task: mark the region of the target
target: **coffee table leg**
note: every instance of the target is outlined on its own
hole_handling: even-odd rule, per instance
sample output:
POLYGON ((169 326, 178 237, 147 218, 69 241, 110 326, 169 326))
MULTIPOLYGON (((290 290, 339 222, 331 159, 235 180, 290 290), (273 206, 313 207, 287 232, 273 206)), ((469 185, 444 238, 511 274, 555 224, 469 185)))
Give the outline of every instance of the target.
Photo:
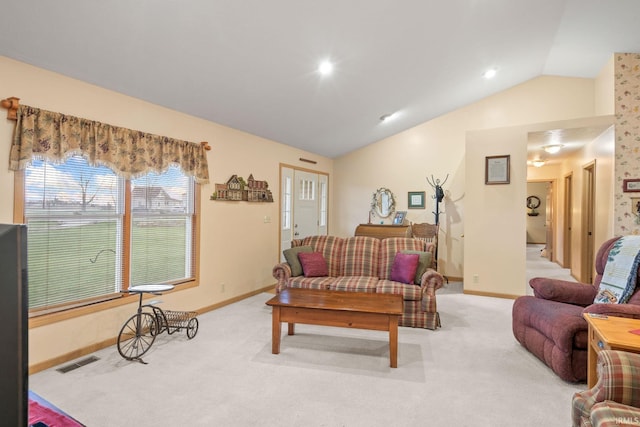
POLYGON ((398 316, 389 316, 389 337, 390 359, 390 368, 397 368, 397 361, 398 339, 398 316))
POLYGON ((290 323, 292 322, 288 323, 288 335, 294 335, 295 331, 295 323, 290 323))
POLYGON ((281 327, 280 322, 280 307, 274 306, 272 310, 272 354, 279 354, 280 350, 281 327))

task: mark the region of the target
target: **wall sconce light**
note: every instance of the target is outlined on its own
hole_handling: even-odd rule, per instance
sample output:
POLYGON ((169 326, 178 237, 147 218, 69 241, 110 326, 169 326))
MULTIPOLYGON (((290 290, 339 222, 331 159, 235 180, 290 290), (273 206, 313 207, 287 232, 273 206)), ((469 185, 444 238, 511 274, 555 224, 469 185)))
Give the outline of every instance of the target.
POLYGON ((559 152, 563 146, 562 144, 553 144, 549 145, 543 146, 543 148, 547 153, 554 154, 559 152))

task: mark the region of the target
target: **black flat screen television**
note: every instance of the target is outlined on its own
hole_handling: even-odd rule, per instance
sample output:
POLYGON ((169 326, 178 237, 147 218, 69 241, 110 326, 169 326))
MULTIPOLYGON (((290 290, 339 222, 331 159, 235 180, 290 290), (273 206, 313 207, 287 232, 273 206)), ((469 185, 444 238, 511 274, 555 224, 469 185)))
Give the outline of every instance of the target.
POLYGON ((0 326, 0 364, 3 373, 0 382, 0 414, 2 414, 2 425, 13 426, 26 426, 28 422, 28 309, 27 242, 27 229, 25 225, 7 224, 0 224, 0 326))

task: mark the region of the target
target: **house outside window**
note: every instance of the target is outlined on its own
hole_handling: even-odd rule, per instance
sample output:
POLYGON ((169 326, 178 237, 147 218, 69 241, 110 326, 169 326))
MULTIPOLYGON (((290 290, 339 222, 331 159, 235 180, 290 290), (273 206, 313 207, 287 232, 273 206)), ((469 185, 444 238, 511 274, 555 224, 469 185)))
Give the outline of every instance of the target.
POLYGON ((194 228, 196 186, 193 179, 185 175, 175 166, 161 174, 151 173, 132 180, 117 177, 107 166, 90 166, 82 156, 72 156, 60 165, 35 159, 24 171, 24 187, 23 212, 28 234, 29 307, 35 314, 40 310, 53 311, 89 304, 119 296, 119 292, 127 287, 145 283, 168 283, 177 284, 195 280, 195 233, 194 228))

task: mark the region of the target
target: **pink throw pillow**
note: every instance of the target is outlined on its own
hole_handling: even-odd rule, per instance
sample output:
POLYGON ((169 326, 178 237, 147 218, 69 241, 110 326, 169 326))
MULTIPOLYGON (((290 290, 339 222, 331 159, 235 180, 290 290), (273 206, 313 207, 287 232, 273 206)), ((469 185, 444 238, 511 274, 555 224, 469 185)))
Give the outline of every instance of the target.
POLYGON ((408 284, 414 283, 415 274, 419 263, 419 254, 409 254, 398 252, 395 257, 391 270, 390 276, 390 280, 408 284))
POLYGON ((321 277, 328 276, 328 269, 326 261, 320 252, 301 252, 297 254, 302 266, 303 273, 305 277, 321 277))

